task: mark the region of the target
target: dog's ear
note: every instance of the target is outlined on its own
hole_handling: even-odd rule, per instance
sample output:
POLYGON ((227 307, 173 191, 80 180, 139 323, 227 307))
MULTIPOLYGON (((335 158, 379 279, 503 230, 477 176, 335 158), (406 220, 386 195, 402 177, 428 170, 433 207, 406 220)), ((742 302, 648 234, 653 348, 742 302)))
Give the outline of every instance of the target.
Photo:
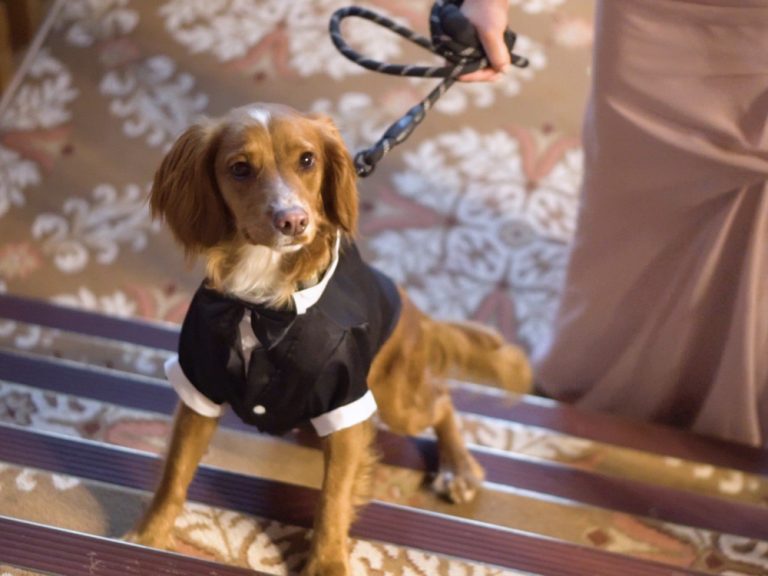
POLYGON ((357 228, 358 214, 358 194, 356 184, 356 175, 352 159, 340 134, 332 120, 325 116, 313 117, 319 125, 323 140, 324 167, 322 187, 322 193, 324 209, 329 220, 340 227, 348 233, 354 234, 357 228))
POLYGON ((215 177, 214 164, 222 127, 214 123, 193 125, 178 138, 163 160, 155 175, 150 195, 150 205, 153 217, 165 219, 178 243, 183 246, 188 256, 192 256, 207 248, 212 247, 232 234, 233 230, 232 218, 219 192, 215 177))

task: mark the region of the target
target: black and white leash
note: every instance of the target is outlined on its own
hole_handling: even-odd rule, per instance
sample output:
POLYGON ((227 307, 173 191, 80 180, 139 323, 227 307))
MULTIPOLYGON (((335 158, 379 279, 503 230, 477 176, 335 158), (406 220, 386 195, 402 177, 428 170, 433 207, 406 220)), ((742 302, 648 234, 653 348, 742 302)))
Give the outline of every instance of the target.
MULTIPOLYGON (((462 0, 436 0, 430 14, 430 39, 418 34, 386 17, 361 6, 351 6, 337 10, 332 16, 329 24, 331 39, 338 50, 348 59, 370 70, 391 75, 430 78, 443 78, 442 82, 419 103, 408 110, 406 114, 388 128, 376 144, 356 154, 354 160, 358 176, 365 177, 372 173, 377 163, 395 146, 406 140, 436 102, 460 76, 488 66, 488 62, 474 27, 460 11, 462 0), (376 61, 359 54, 347 44, 340 32, 341 21, 348 17, 360 17, 374 22, 396 33, 402 37, 446 59, 450 63, 443 66, 423 66, 392 64, 376 61)), ((508 28, 503 36, 510 54, 512 64, 518 67, 528 66, 528 60, 512 52, 517 36, 508 28)))

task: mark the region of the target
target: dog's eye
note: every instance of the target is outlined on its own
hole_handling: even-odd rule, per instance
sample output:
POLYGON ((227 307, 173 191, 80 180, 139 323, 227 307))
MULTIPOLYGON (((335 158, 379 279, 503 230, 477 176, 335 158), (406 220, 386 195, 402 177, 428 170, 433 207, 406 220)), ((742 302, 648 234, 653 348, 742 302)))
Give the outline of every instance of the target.
POLYGON ((314 166, 315 162, 315 155, 311 152, 304 152, 300 157, 299 163, 301 168, 308 169, 314 166))
POLYGON ((242 161, 238 161, 231 165, 229 169, 232 176, 236 179, 240 180, 248 178, 253 172, 253 168, 249 163, 242 161))

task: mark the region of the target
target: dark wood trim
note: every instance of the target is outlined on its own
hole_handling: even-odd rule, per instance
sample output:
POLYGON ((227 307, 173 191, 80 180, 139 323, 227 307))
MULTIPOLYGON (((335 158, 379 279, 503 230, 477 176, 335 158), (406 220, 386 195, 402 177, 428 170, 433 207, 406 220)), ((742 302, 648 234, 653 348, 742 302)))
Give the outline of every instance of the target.
POLYGON ((11 32, 10 21, 8 13, 8 8, 4 2, 0 1, 0 92, 4 91, 9 84, 13 76, 14 70, 13 51, 11 39, 11 32))
POLYGON ((0 317, 21 322, 63 330, 85 335, 116 340, 123 342, 176 352, 179 332, 179 326, 133 319, 118 318, 79 309, 62 306, 43 301, 6 294, 1 294, 0 299, 0 317))
MULTIPOLYGON (((583 576, 587 574, 621 574, 625 576, 645 576, 701 574, 695 571, 605 552, 516 531, 430 513, 373 502, 363 509, 351 532, 354 537, 385 542, 451 556, 530 572, 544 576, 583 576)), ((22 466, 27 466, 129 488, 151 491, 161 465, 159 458, 132 451, 110 448, 94 443, 69 439, 0 426, 0 460, 22 466)), ((224 507, 298 526, 310 527, 317 494, 316 490, 243 475, 202 466, 193 481, 189 494, 191 500, 218 507, 224 507)))
POLYGON ((91 367, 70 361, 22 354, 15 354, 0 350, 0 379, 60 393, 73 395, 114 404, 129 408, 164 413, 172 413, 179 399, 172 388, 159 382, 155 385, 150 379, 132 374, 99 367, 91 367))
POLYGON ((36 33, 39 25, 43 18, 43 8, 40 0, 1 0, 7 10, 9 25, 10 23, 11 42, 14 49, 20 49, 28 45, 36 33))
POLYGON ((70 531, 0 516, 0 560, 28 570, 37 570, 61 576, 124 576, 128 574, 162 576, 182 575, 189 576, 268 576, 264 573, 244 568, 225 565, 159 550, 142 547, 115 540, 70 531))

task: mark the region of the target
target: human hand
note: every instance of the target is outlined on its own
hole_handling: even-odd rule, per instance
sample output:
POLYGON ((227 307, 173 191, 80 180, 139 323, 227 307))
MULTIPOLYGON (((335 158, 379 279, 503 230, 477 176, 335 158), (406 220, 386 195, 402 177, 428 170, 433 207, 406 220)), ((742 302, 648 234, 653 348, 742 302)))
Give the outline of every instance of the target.
POLYGON ((508 24, 508 0, 464 0, 461 6, 460 11, 474 26, 488 58, 490 66, 459 77, 459 80, 467 82, 478 82, 495 81, 501 78, 511 64, 511 58, 503 37, 508 24))

